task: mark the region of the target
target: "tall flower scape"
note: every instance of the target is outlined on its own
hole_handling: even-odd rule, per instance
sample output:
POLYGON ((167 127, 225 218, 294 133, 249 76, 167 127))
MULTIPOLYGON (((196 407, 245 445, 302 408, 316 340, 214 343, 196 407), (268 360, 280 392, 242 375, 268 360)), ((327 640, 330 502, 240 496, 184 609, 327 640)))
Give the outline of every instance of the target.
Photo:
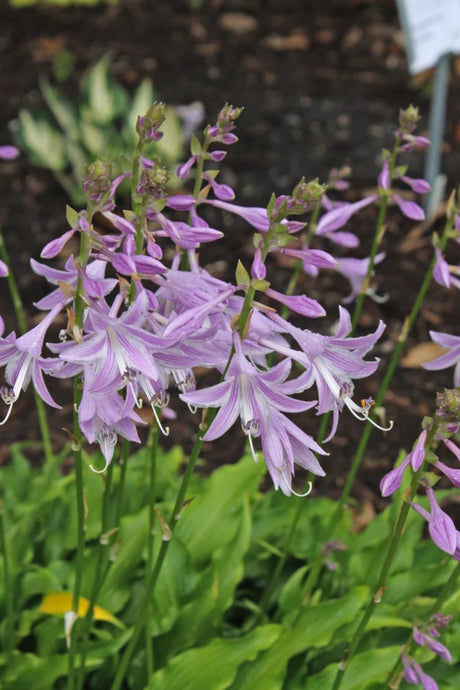
MULTIPOLYGON (((385 151, 375 191, 352 203, 330 200, 329 191, 347 189, 346 170, 332 170, 327 184, 301 179, 290 195, 272 196, 266 208, 238 205, 232 187, 219 181, 219 165, 237 139, 233 129, 242 109, 225 105, 200 139, 192 135, 190 156, 176 171, 188 193, 171 192, 166 168, 145 156, 145 146, 160 139, 165 107, 157 102, 137 122, 138 141, 130 171, 114 177, 110 165, 99 159, 89 166, 82 185, 88 203, 83 211, 67 207, 68 230, 45 246, 40 257, 54 260, 69 242, 80 248, 59 268, 31 259, 31 268, 52 287, 35 305, 43 315, 29 331, 17 316, 22 334, 8 333, 0 316, 0 366, 4 367, 0 426, 7 423, 22 392, 33 383, 45 454, 44 477, 34 501, 50 478, 61 479, 50 445, 43 405, 61 408, 48 388, 49 377, 74 381, 74 427, 70 434, 75 466, 76 520, 75 572, 68 576, 68 556, 53 546, 55 563, 16 579, 9 552, 0 502, 0 562, 4 575, 5 623, 0 626, 0 640, 7 640, 8 661, 0 655, 0 681, 13 678, 16 687, 28 687, 30 655, 20 648, 31 619, 16 614, 14 599, 41 593, 45 596, 37 615, 64 613, 64 629, 43 678, 57 680, 66 675, 68 690, 81 690, 95 667, 94 687, 177 690, 188 687, 259 689, 261 678, 279 679, 272 687, 301 687, 338 689, 349 666, 362 681, 354 690, 364 690, 386 680, 393 689, 403 682, 432 690, 439 687, 422 663, 455 661, 455 652, 438 639, 453 616, 444 610, 460 572, 460 533, 433 488, 441 475, 458 489, 460 470, 440 460, 459 461, 460 398, 459 389, 438 393, 436 414, 424 419, 415 447, 380 481, 383 498, 394 494, 402 503, 374 517, 378 524, 355 558, 346 555, 346 503, 372 429, 391 430, 381 414, 385 393, 432 279, 445 288, 459 288, 458 268, 449 266, 444 254, 448 240, 460 241, 460 209, 452 196, 443 233, 434 236, 432 261, 396 344, 375 401, 355 393, 356 382, 375 373, 380 361, 372 352, 386 326, 381 320, 373 333, 355 334, 365 295, 383 303, 371 285, 375 267, 386 258, 380 247, 389 203, 414 222, 424 220, 423 209, 393 185, 401 184, 420 195, 430 191, 427 181, 409 177, 398 156, 429 145, 427 138, 416 134, 417 108, 401 111, 392 151, 385 151), (244 473, 263 457, 275 488, 287 495, 308 496, 312 481, 303 494, 293 488, 296 464, 307 472, 309 480, 326 474, 321 463, 343 413, 365 423, 340 499, 314 509, 302 526, 307 543, 294 544, 301 511, 309 501, 284 501, 269 530, 274 491, 252 501, 256 536, 251 543, 251 512, 238 482, 232 500, 214 496, 194 513, 186 494, 203 443, 219 439, 237 422, 246 438, 250 456, 231 468, 244 473), (195 414, 197 433, 168 523, 157 504, 156 466, 159 434, 174 434, 175 414, 169 400, 172 392, 195 414), (224 233, 207 222, 223 214, 236 214, 252 234, 253 256, 247 266, 234 258, 235 283, 218 278, 200 264, 200 245, 220 241, 224 233), (401 584, 391 588, 393 562, 407 523, 427 521, 429 535, 445 560, 439 569, 424 552, 412 599, 401 584), (352 313, 339 305, 333 333, 313 326, 326 312, 317 300, 298 292, 301 272, 314 278, 324 268, 348 279, 352 291, 343 303, 357 302, 352 313), (131 443, 140 443, 139 427, 150 425, 145 455, 149 465, 148 502, 123 515, 131 443), (379 210, 371 255, 363 259, 341 255, 359 244, 357 236, 344 226, 362 209, 375 203, 379 210), (87 510, 83 473, 102 485, 100 531, 85 540, 87 510), (126 612, 129 627, 107 643, 93 621, 119 622, 97 603, 111 580, 113 613, 126 612), (270 272, 278 260, 293 262, 292 277, 284 293, 276 289, 270 272), (255 596, 234 597, 250 549, 255 596), (238 521, 221 512, 219 529, 201 511, 231 506, 241 499, 238 521), (369 619, 389 588, 390 601, 367 635, 365 652, 358 653, 369 619), (323 417, 315 440, 297 422, 304 411, 323 417), (116 207, 117 187, 127 177, 131 183, 131 210, 116 207), (246 613, 241 627, 222 620, 232 604, 246 613), (84 439, 101 450, 86 470, 82 449, 84 439), (183 541, 172 534, 185 507, 189 534, 183 541), (276 563, 260 598, 260 562, 276 563), (451 573, 434 599, 432 583, 445 569, 451 573), (307 565, 285 573, 288 556, 304 559, 307 565), (324 249, 323 242, 342 247, 338 259, 324 249), (284 526, 279 547, 270 541, 279 526, 284 526), (196 370, 212 370, 204 388, 196 370), (219 619, 231 634, 216 637, 219 619), (397 644, 386 635, 388 626, 397 628, 397 644), (374 565, 386 545, 387 552, 379 572, 374 565), (128 548, 121 566, 116 549, 128 548), (148 522, 147 542, 137 539, 148 522), (198 554, 187 544, 201 539, 198 554), (161 544, 155 538, 155 524, 161 528, 161 544), (141 631, 145 631, 145 649, 140 650, 141 631), (64 590, 50 594, 51 583, 64 590), (404 628, 412 630, 404 642, 404 628)), ((424 366, 431 371, 455 366, 454 385, 460 384, 460 337, 437 331, 430 333, 443 352, 424 366)), ((412 579, 420 544, 412 542, 401 560, 412 579)), ((7 279, 14 302, 14 283, 5 253, 1 253, 0 277, 7 279)), ((18 535, 28 538, 32 522, 26 509, 19 517, 18 535)), ((2 146, 0 158, 11 160, 18 154, 14 147, 2 146)), ((36 648, 52 649, 46 631, 36 648)), ((169 509, 169 496, 160 495, 161 510, 169 509)), ((44 502, 45 515, 60 491, 44 502)), ((44 660, 37 654, 33 674, 44 660)), ((18 501, 9 498, 12 515, 18 501)))

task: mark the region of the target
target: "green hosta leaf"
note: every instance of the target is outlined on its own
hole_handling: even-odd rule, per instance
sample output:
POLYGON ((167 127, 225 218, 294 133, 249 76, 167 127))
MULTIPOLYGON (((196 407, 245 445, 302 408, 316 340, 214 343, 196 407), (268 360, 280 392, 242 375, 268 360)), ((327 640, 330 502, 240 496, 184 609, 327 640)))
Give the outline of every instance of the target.
POLYGON ((280 625, 267 625, 258 628, 249 634, 239 638, 225 639, 215 639, 207 646, 190 650, 173 658, 166 667, 155 673, 147 686, 148 690, 184 690, 184 688, 202 688, 208 690, 222 690, 232 687, 238 687, 232 685, 239 666, 244 662, 253 660, 259 651, 266 649, 275 643, 280 631, 280 625))
MULTIPOLYGON (((352 658, 341 683, 341 690, 365 690, 376 683, 385 688, 387 675, 395 663, 401 651, 401 646, 392 646, 386 648, 369 650, 352 658)), ((337 672, 338 661, 329 665, 320 673, 308 677, 306 687, 310 690, 322 690, 332 687, 337 672)))
POLYGON ((294 622, 284 629, 273 647, 259 656, 250 666, 243 667, 239 673, 236 686, 240 690, 279 690, 282 685, 281 681, 284 675, 287 664, 290 658, 311 648, 320 648, 329 645, 333 639, 335 634, 343 625, 356 617, 369 595, 369 589, 365 587, 357 587, 344 597, 308 607, 302 610, 294 622))
POLYGON ((0 660, 0 686, 11 690, 25 690, 25 688, 33 688, 33 690, 50 690, 57 679, 67 674, 68 670, 68 655, 55 655, 44 658, 40 658, 32 654, 28 654, 19 652, 11 652, 13 653, 1 655, 0 660))
POLYGON ((305 575, 308 570, 308 566, 300 568, 292 574, 282 589, 279 599, 279 605, 280 609, 283 613, 300 608, 303 598, 303 594, 301 585, 304 581, 305 575))
POLYGON ((92 158, 98 155, 105 156, 105 151, 108 133, 99 124, 91 122, 88 116, 90 111, 86 109, 82 109, 82 119, 80 123, 81 139, 83 144, 89 152, 92 158))
POLYGON ((20 145, 27 153, 33 162, 43 167, 48 168, 54 171, 63 171, 67 165, 64 143, 64 138, 57 128, 52 125, 49 121, 42 116, 34 117, 30 111, 23 109, 19 113, 19 128, 18 137, 20 145))
POLYGON ((440 560, 428 567, 421 569, 414 568, 390 577, 383 598, 384 602, 390 604, 401 604, 404 606, 406 602, 420 594, 432 591, 437 591, 446 581, 452 571, 457 565, 455 561, 438 550, 433 543, 433 555, 435 559, 439 554, 440 560), (439 563, 443 561, 442 567, 439 563))
POLYGON ((62 95, 60 91, 45 80, 41 80, 40 85, 40 89, 45 100, 61 129, 65 132, 66 136, 75 139, 78 135, 78 125, 77 116, 72 106, 62 95))
POLYGON ((202 494, 196 497, 194 501, 187 507, 177 527, 176 532, 189 551, 193 563, 197 564, 210 559, 216 550, 231 542, 236 536, 238 528, 238 521, 234 518, 241 513, 244 492, 253 492, 257 489, 261 475, 265 470, 264 463, 255 463, 251 456, 246 456, 236 464, 225 466, 214 472, 202 494))
POLYGON ((110 78, 109 72, 110 58, 106 53, 91 69, 86 76, 84 83, 83 90, 87 98, 88 110, 88 114, 92 121, 101 125, 107 125, 124 112, 127 104, 127 96, 125 90, 110 78))
MULTIPOLYGON (((251 517, 248 497, 245 498, 240 515, 234 517, 238 524, 235 539, 221 548, 216 550, 212 556, 212 563, 207 569, 195 587, 192 600, 181 609, 177 622, 167 637, 161 641, 160 656, 162 648, 167 656, 192 646, 206 643, 221 626, 223 614, 232 604, 236 587, 243 577, 244 569, 243 561, 249 546, 251 533, 251 517)), ((155 643, 158 651, 159 644, 155 643)))

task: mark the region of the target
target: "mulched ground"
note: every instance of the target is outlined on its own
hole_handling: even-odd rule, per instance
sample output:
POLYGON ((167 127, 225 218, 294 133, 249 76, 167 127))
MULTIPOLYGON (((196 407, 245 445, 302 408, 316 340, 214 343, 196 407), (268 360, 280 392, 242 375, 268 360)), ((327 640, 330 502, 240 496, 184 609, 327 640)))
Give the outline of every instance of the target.
MULTIPOLYGON (((331 167, 351 165, 353 186, 346 199, 359 199, 375 185, 382 145, 390 148, 399 110, 412 102, 419 106, 427 127, 429 75, 419 81, 409 78, 394 1, 336 0, 327 3, 314 0, 208 0, 199 11, 192 12, 187 1, 121 0, 119 5, 67 9, 44 6, 16 11, 2 4, 0 11, 0 143, 10 143, 9 125, 21 107, 41 107, 38 78, 50 75, 54 53, 64 47, 73 53, 76 69, 64 88, 70 96, 84 70, 109 50, 113 58, 113 74, 131 91, 144 77, 151 77, 161 100, 176 105, 198 100, 203 103, 210 122, 225 101, 246 107, 238 126, 239 144, 231 148, 223 170, 223 178, 236 187, 239 204, 265 205, 272 191, 288 193, 301 176, 325 180, 331 167)), ((12 163, 0 163, 0 221, 32 324, 35 313, 31 303, 45 292, 45 285, 28 271, 29 257, 38 258, 42 245, 65 229, 65 196, 51 175, 21 158, 12 163)), ((380 317, 389 325, 376 351, 385 364, 420 285, 432 253, 429 236, 410 234, 415 225, 391 210, 384 243, 387 259, 378 269, 377 290, 390 296, 384 305, 368 302, 360 324, 363 333, 375 327, 380 317)), ((393 463, 400 448, 410 446, 417 435, 421 417, 434 409, 435 390, 452 385, 451 372, 429 373, 419 369, 399 368, 386 401, 387 417, 395 420, 395 429, 389 434, 374 433, 354 494, 379 506, 377 487, 382 473, 393 463)), ((429 329, 458 333, 459 293, 433 287, 407 347, 428 340, 429 329)), ((330 448, 331 456, 324 464, 329 476, 317 486, 320 492, 337 495, 363 428, 346 415, 330 448)), ((460 64, 454 61, 448 107, 443 164, 451 189, 459 183, 460 64)), ((32 397, 24 395, 0 433, 0 460, 7 461, 9 443, 18 438, 38 438, 32 397)), ((331 319, 314 327, 325 328, 336 318, 338 302, 346 292, 346 284, 337 276, 324 275, 318 283, 305 279, 302 288, 322 302, 331 319)), ((221 275, 232 276, 237 251, 249 258, 250 247, 248 231, 238 224, 225 235, 221 275)), ((204 450, 209 466, 236 459, 245 441, 236 427, 222 442, 204 450)), ((361 257, 368 251, 376 217, 374 208, 357 215, 352 228, 362 237, 361 257)), ((188 413, 181 413, 172 426, 171 442, 184 441, 189 448, 196 424, 188 413)), ((66 439, 61 426, 69 426, 70 402, 61 413, 52 413, 53 442, 58 449, 66 439)), ((15 326, 4 283, 0 295, 0 309, 9 330, 15 326)), ((289 279, 285 267, 274 266, 274 287, 283 288, 289 279)), ((378 376, 360 387, 359 398, 376 392, 378 376)), ((412 156, 412 173, 422 175, 422 157, 412 156)), ((318 420, 305 417, 304 428, 313 430, 318 420)), ((440 230, 442 220, 430 228, 440 230)))

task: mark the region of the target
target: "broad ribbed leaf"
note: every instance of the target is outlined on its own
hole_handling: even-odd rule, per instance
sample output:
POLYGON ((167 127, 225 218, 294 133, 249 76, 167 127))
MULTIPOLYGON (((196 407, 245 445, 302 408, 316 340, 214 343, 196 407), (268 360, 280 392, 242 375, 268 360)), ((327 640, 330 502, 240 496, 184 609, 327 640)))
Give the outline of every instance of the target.
POLYGON ((280 625, 266 625, 256 629, 247 635, 238 638, 216 639, 206 646, 190 650, 173 658, 164 669, 160 670, 154 674, 146 690, 183 690, 187 688, 202 688, 206 690, 224 690, 231 687, 238 687, 232 685, 239 666, 244 662, 253 660, 259 651, 266 649, 275 644, 280 631, 280 625))

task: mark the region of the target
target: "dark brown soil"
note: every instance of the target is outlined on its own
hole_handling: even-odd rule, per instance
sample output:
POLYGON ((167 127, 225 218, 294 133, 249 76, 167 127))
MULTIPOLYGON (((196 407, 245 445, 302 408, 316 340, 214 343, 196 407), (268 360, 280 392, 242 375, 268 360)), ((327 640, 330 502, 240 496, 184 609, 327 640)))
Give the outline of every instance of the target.
MULTIPOLYGON (((153 78, 157 94, 168 104, 182 104, 200 100, 211 122, 225 101, 246 107, 238 125, 239 144, 231 148, 222 174, 236 189, 240 204, 266 205, 272 191, 288 193, 300 177, 326 179, 329 169, 347 164, 352 167, 352 190, 346 195, 349 200, 360 198, 375 185, 382 145, 390 148, 399 110, 412 102, 420 107, 426 128, 429 103, 408 74, 394 0, 367 1, 363 0, 204 0, 201 11, 191 12, 187 1, 120 0, 119 5, 66 9, 43 6, 16 11, 2 4, 0 11, 0 143, 10 143, 9 125, 21 107, 41 107, 38 78, 50 75, 53 52, 65 46, 75 57, 75 72, 64 88, 70 96, 84 70, 109 50, 112 56, 114 74, 131 91, 146 76, 153 78)), ((17 161, 0 163, 1 224, 31 323, 36 313, 31 305, 47 288, 28 269, 29 257, 38 258, 42 245, 65 229, 65 195, 50 174, 32 165, 22 156, 17 161)), ((374 328, 381 317, 388 326, 377 353, 382 359, 382 372, 421 284, 432 253, 429 235, 406 242, 414 224, 391 210, 383 245, 388 257, 378 270, 377 290, 390 296, 383 306, 368 302, 359 326, 364 332, 374 328)), ((387 417, 396 420, 392 433, 375 432, 355 488, 355 495, 376 502, 376 489, 382 473, 394 462, 400 448, 410 446, 418 433, 421 417, 434 411, 435 390, 452 385, 452 372, 429 373, 419 369, 399 368, 386 399, 387 417)), ((429 329, 458 333, 458 293, 433 287, 407 346, 428 340, 429 329)), ((324 465, 329 477, 320 483, 319 490, 336 496, 348 468, 363 427, 345 414, 324 465)), ((446 128, 443 165, 451 189, 459 183, 460 153, 458 144, 460 108, 458 64, 454 62, 446 128)), ((38 438, 33 401, 27 394, 19 402, 8 424, 0 430, 0 457, 5 460, 12 440, 38 438)), ((324 275, 318 283, 305 279, 302 288, 321 301, 333 321, 337 315, 337 305, 348 288, 339 277, 324 275)), ((247 258, 250 251, 248 231, 240 226, 228 231, 224 241, 225 273, 231 277, 238 250, 247 258)), ((204 452, 211 465, 236 459, 244 441, 236 428, 222 442, 204 452)), ((361 257, 368 253, 377 213, 369 208, 354 219, 352 228, 362 237, 361 257)), ((183 441, 189 448, 196 422, 183 412, 173 424, 170 442, 183 441)), ((61 448, 66 438, 60 427, 69 425, 70 401, 61 412, 50 413, 55 447, 61 448)), ((15 327, 5 283, 1 283, 0 308, 8 330, 15 327)), ((285 267, 273 265, 275 286, 285 287, 288 277, 285 267)), ((361 386, 358 397, 375 394, 381 374, 361 386)), ((417 176, 422 175, 422 157, 412 156, 411 171, 417 176)), ((307 417, 304 428, 311 430, 318 420, 307 417)), ((431 227, 440 230, 442 219, 431 227)))

